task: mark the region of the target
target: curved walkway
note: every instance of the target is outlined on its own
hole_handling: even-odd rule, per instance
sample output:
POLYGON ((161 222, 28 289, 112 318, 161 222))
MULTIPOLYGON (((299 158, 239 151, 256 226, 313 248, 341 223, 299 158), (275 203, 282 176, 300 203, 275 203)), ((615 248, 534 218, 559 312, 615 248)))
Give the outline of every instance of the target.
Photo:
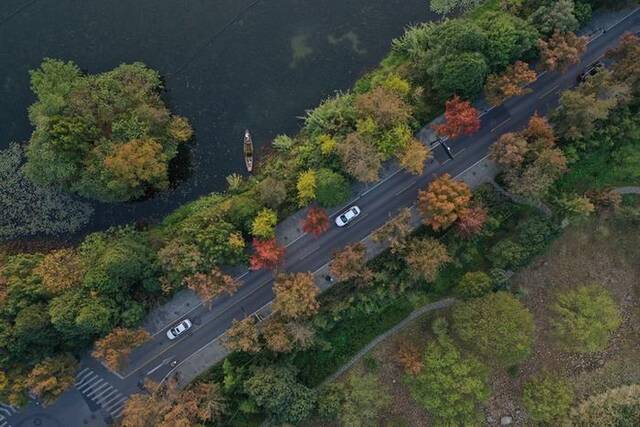
POLYGON ((447 298, 436 302, 425 305, 415 310, 399 323, 389 330, 378 336, 362 349, 350 360, 341 367, 333 374, 324 381, 321 386, 333 381, 349 369, 360 359, 376 346, 390 336, 393 335, 410 323, 428 312, 444 308, 451 306, 456 300, 453 298, 447 298))
POLYGON ((626 186, 624 187, 620 187, 614 188, 614 192, 615 191, 621 194, 636 194, 640 195, 640 186, 626 186))

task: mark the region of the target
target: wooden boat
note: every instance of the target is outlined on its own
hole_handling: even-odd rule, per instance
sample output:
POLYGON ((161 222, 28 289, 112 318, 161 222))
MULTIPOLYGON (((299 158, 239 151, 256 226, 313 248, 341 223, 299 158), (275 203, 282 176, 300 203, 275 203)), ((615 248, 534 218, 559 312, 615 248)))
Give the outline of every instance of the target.
POLYGON ((252 172, 253 166, 253 144, 252 140, 251 135, 247 128, 244 135, 244 155, 246 167, 249 172, 252 172))

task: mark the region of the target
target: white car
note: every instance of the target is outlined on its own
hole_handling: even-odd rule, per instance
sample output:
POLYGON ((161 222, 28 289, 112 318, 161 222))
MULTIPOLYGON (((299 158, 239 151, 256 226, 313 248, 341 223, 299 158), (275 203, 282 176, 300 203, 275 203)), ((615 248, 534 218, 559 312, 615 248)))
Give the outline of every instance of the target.
POLYGON ((168 330, 166 334, 169 339, 172 340, 176 338, 181 334, 192 327, 192 322, 188 319, 186 319, 176 325, 172 328, 168 330))
POLYGON ((335 222, 338 227, 342 227, 346 225, 350 222, 355 218, 360 215, 361 211, 358 206, 352 206, 344 212, 336 217, 335 222))

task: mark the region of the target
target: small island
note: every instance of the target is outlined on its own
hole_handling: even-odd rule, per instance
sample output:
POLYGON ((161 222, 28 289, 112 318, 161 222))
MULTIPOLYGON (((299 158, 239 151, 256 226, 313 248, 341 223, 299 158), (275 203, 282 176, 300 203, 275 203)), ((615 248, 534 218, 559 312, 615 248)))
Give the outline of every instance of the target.
POLYGON ((31 87, 38 100, 30 107, 29 116, 35 129, 27 146, 25 172, 30 179, 40 185, 57 187, 84 197, 105 202, 120 202, 138 199, 150 192, 167 189, 169 184, 168 164, 176 155, 179 144, 190 140, 193 132, 187 119, 170 113, 160 96, 162 82, 158 73, 141 63, 123 64, 110 71, 95 75, 83 74, 75 63, 46 58, 38 69, 31 71, 31 87))

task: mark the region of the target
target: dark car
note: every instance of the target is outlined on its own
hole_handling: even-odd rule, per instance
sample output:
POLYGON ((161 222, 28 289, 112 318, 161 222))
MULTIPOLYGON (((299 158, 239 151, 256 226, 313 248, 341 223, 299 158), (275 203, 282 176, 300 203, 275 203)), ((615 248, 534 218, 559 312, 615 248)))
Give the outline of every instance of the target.
POLYGON ((591 77, 595 75, 604 68, 604 63, 600 61, 596 61, 598 62, 593 63, 586 67, 584 71, 578 75, 577 79, 578 83, 582 83, 591 77))

